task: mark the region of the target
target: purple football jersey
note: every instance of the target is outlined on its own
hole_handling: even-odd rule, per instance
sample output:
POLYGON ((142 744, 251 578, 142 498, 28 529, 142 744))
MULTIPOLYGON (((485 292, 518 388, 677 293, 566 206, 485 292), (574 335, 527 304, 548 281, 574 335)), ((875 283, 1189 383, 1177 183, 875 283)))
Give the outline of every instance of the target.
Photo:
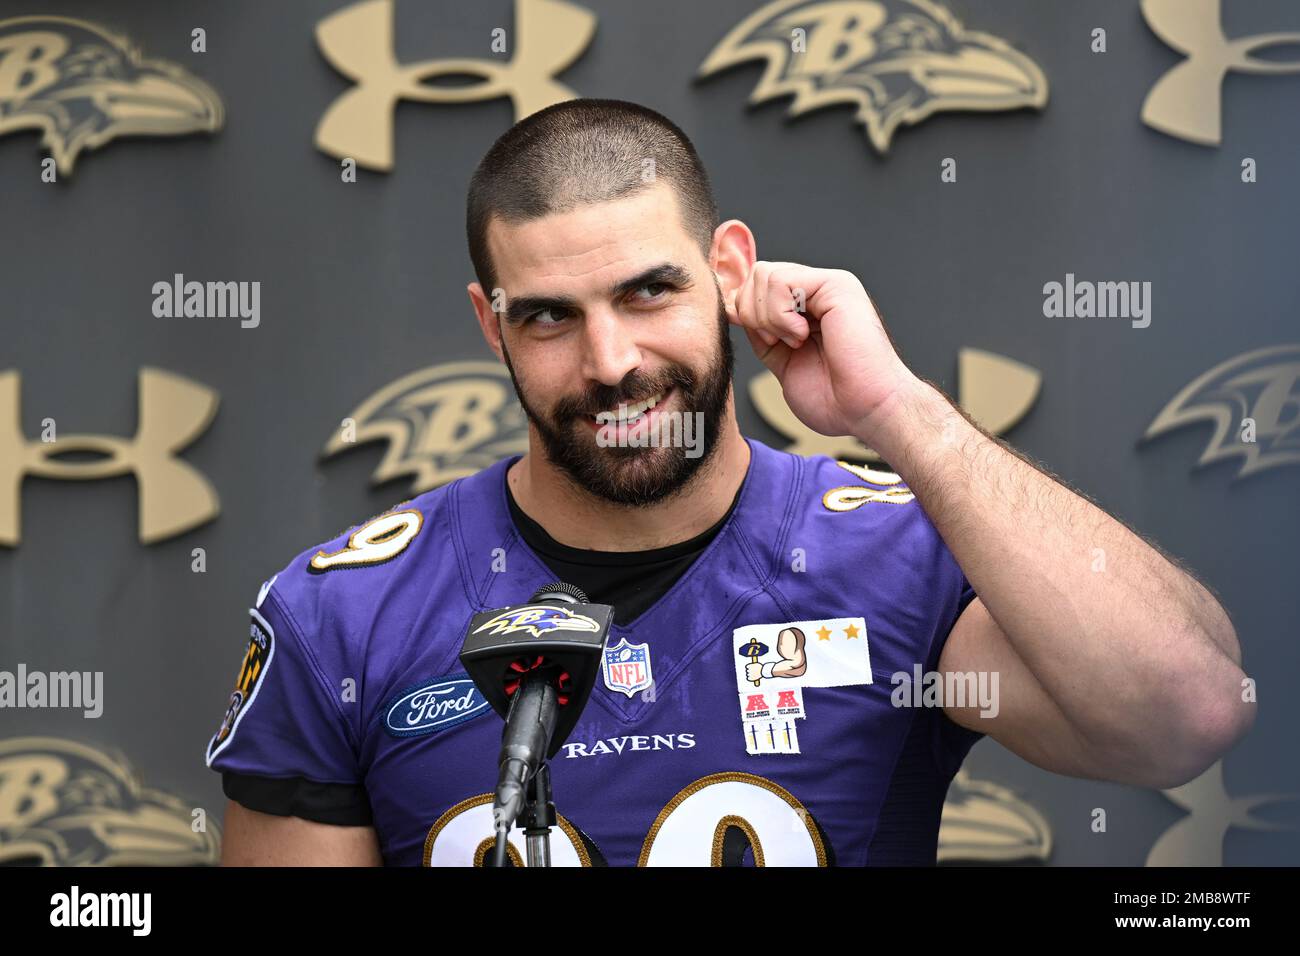
MULTIPOLYGON (((555 806, 561 819, 551 838, 552 865, 934 865, 941 812, 948 785, 979 734, 958 726, 936 706, 895 706, 897 676, 936 671, 943 643, 974 591, 923 510, 895 475, 818 456, 794 456, 750 439, 751 461, 735 510, 705 551, 659 600, 627 627, 613 620, 600 677, 573 733, 551 762, 555 806)), ((365 787, 384 859, 390 865, 474 865, 494 842, 490 808, 503 723, 465 674, 457 658, 470 620, 479 611, 525 603, 555 576, 523 542, 507 510, 506 472, 517 456, 415 498, 288 563, 259 593, 246 657, 225 719, 208 746, 207 763, 217 771, 365 787)), ((511 834, 511 859, 521 866, 525 847, 518 829, 511 834)))

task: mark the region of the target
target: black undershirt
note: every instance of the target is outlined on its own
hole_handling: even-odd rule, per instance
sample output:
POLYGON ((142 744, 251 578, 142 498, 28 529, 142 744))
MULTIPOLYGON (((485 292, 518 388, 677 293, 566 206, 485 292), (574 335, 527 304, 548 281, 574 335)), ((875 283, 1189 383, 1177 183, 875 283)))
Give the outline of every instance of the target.
POLYGON ((590 602, 610 605, 615 608, 614 624, 628 626, 668 591, 716 536, 735 508, 739 492, 724 516, 708 529, 689 540, 659 548, 632 552, 609 552, 575 548, 557 542, 536 522, 522 511, 507 488, 507 496, 510 514, 524 541, 562 581, 581 588, 590 602))
MULTIPOLYGON (((525 542, 560 580, 581 588, 590 602, 612 605, 615 609, 614 623, 625 626, 632 623, 670 589, 714 539, 737 505, 739 491, 725 515, 709 529, 686 541, 660 548, 633 552, 611 552, 574 548, 555 541, 541 526, 522 511, 506 487, 510 516, 525 542)), ((225 795, 251 810, 282 816, 293 816, 334 825, 370 826, 374 820, 364 785, 319 783, 301 778, 272 778, 226 771, 222 776, 225 795)))

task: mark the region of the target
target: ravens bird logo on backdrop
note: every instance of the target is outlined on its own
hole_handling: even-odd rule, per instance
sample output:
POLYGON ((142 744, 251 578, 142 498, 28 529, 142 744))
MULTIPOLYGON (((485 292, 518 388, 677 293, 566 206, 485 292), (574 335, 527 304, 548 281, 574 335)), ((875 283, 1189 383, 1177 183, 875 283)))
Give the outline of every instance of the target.
POLYGON ((68 18, 39 16, 0 20, 0 135, 24 129, 42 129, 42 143, 50 152, 60 173, 70 174, 80 153, 123 135, 175 135, 220 129, 224 109, 214 89, 173 64, 143 59, 127 40, 92 24, 68 18))
POLYGON ((1051 856, 1053 841, 1049 824, 1039 811, 1008 788, 987 780, 974 779, 964 767, 955 775, 944 803, 938 842, 937 860, 940 864, 985 863, 1046 863, 1051 856))
POLYGON ((513 390, 506 369, 492 362, 465 361, 434 365, 395 380, 366 399, 335 430, 322 453, 324 458, 368 442, 386 440, 389 446, 371 481, 375 486, 404 475, 413 475, 412 494, 419 494, 461 477, 469 476, 507 456, 527 452, 527 422, 513 390))
POLYGON ((1236 477, 1241 478, 1276 466, 1300 464, 1300 345, 1283 345, 1247 352, 1217 365, 1185 386, 1159 413, 1143 435, 1143 442, 1193 423, 1210 422, 1214 427, 1213 436, 1197 461, 1198 467, 1238 456, 1245 459, 1236 477))
POLYGON ((87 866, 138 866, 211 865, 218 861, 220 832, 214 822, 198 824, 194 809, 173 795, 143 787, 122 758, 74 741, 59 738, 29 737, 0 740, 0 865, 87 866))
POLYGON ((873 147, 885 154, 899 125, 918 123, 939 110, 1002 110, 1046 105, 1048 84, 1038 65, 995 36, 966 31, 949 11, 930 0, 829 0, 780 0, 755 12, 734 28, 710 54, 697 73, 702 78, 748 60, 766 59, 765 73, 749 98, 751 104, 794 93, 791 116, 835 104, 849 103, 858 105, 857 120, 865 126, 873 147))

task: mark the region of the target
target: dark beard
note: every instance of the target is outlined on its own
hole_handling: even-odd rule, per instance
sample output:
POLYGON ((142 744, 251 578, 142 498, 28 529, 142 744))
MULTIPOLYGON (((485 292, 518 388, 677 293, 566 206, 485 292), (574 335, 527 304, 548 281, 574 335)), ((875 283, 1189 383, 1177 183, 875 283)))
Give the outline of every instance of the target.
POLYGON ((503 342, 502 352, 521 405, 541 438, 548 459, 564 471, 579 488, 595 496, 620 505, 643 506, 657 503, 683 491, 701 468, 713 457, 734 373, 734 357, 727 318, 719 290, 716 359, 701 379, 690 368, 675 364, 650 377, 633 370, 618 386, 596 385, 581 397, 559 399, 549 416, 539 415, 524 397, 503 342), (697 433, 701 454, 697 457, 687 457, 685 447, 599 447, 595 433, 582 419, 624 404, 631 404, 671 388, 676 394, 676 403, 683 414, 703 413, 701 430, 697 433))

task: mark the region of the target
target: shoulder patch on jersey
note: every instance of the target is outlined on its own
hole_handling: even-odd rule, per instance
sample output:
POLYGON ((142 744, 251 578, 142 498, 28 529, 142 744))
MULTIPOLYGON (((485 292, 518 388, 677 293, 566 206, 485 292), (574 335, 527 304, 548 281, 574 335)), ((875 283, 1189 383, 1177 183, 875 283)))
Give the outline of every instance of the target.
POLYGON ((321 574, 335 569, 363 567, 386 563, 400 555, 421 530, 424 516, 417 509, 386 512, 361 525, 349 536, 347 545, 334 552, 319 551, 309 560, 307 569, 310 573, 321 574))
POLYGON ((251 616, 249 645, 240 668, 235 688, 220 727, 209 743, 206 762, 210 766, 213 759, 227 746, 243 716, 251 706, 262 681, 271 663, 275 649, 273 629, 257 609, 250 609, 251 616))
POLYGON ((863 484, 836 486, 823 493, 822 502, 826 509, 835 512, 845 512, 855 510, 865 504, 872 502, 904 504, 914 500, 915 496, 896 473, 881 470, 837 460, 836 464, 858 478, 863 484))
POLYGON ((383 707, 382 716, 385 732, 394 737, 418 736, 444 730, 487 713, 491 710, 490 704, 465 672, 433 678, 407 688, 396 695, 383 707))

